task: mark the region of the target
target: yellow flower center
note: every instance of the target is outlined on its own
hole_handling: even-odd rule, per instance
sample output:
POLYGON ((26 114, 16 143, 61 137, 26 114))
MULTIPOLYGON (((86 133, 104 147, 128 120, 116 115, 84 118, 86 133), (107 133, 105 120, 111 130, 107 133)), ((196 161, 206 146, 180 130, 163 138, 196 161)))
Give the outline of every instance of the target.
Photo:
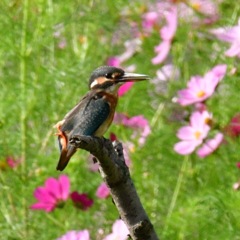
POLYGON ((201 4, 197 2, 195 3, 193 3, 191 4, 192 8, 198 11, 200 10, 201 6, 201 4))
POLYGON ((197 97, 201 98, 201 97, 205 96, 206 93, 204 91, 200 90, 197 94, 197 97))
POLYGON ((194 133, 194 134, 197 140, 198 139, 199 139, 201 135, 201 132, 197 131, 194 133))

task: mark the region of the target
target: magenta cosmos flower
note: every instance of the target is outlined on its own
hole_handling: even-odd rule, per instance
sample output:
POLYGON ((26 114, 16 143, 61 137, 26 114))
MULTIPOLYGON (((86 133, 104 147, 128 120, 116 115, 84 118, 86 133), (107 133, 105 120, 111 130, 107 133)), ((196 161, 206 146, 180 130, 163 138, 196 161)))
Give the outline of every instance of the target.
POLYGON ((90 240, 90 238, 88 230, 77 231, 73 230, 66 233, 66 234, 57 239, 58 240, 90 240))
POLYGON ((177 135, 177 136, 181 141, 175 144, 174 149, 176 152, 182 155, 186 155, 192 153, 195 149, 197 146, 201 145, 203 141, 207 136, 210 129, 210 126, 206 123, 208 123, 211 116, 208 112, 204 111, 205 112, 195 112, 191 115, 190 120, 190 124, 189 126, 185 126, 179 129, 177 135))
POLYGON ((87 194, 85 193, 81 193, 81 194, 75 191, 70 194, 70 198, 71 198, 75 206, 75 207, 79 208, 83 210, 87 210, 89 208, 93 205, 93 200, 89 198, 87 194))
POLYGON ((212 33, 219 39, 225 42, 227 42, 231 44, 231 46, 225 53, 225 55, 229 57, 233 57, 238 56, 236 57, 240 58, 240 18, 238 21, 238 25, 232 27, 226 28, 220 28, 211 30, 211 34, 212 33))
POLYGON ((179 91, 178 92, 179 97, 178 97, 177 101, 180 105, 185 106, 195 103, 202 102, 211 96, 214 92, 216 87, 225 75, 227 67, 226 65, 217 65, 212 69, 208 72, 206 73, 204 77, 198 76, 193 76, 190 80, 187 85, 187 88, 179 91))
POLYGON ((202 158, 203 158, 209 155, 217 149, 222 142, 224 137, 222 133, 217 133, 215 137, 212 139, 207 140, 197 151, 197 155, 202 158))
POLYGON ((122 220, 116 220, 113 225, 112 228, 112 233, 106 236, 103 240, 126 240, 128 239, 128 235, 130 234, 128 229, 127 228, 125 224, 122 220))
POLYGON ((7 165, 11 168, 13 169, 18 167, 22 162, 22 160, 20 159, 16 159, 10 156, 9 155, 6 159, 7 165))
POLYGON ((231 120, 229 124, 225 127, 225 131, 228 135, 232 137, 236 137, 240 135, 240 113, 237 113, 231 120))
POLYGON ((135 82, 129 82, 125 83, 121 86, 120 87, 118 91, 119 98, 120 97, 121 97, 127 93, 132 87, 134 83, 135 82))
POLYGON ((69 179, 66 175, 62 175, 57 179, 51 177, 46 180, 44 186, 41 186, 37 188, 34 192, 34 196, 38 201, 38 202, 32 205, 30 209, 39 210, 43 210, 47 212, 51 212, 52 211, 57 207, 61 207, 66 200, 68 199, 69 195, 70 183, 69 179))

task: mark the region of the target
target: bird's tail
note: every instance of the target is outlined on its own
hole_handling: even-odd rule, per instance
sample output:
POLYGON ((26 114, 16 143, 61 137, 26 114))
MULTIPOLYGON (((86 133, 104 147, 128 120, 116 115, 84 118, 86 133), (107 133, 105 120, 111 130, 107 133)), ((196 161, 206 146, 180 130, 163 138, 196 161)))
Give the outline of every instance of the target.
POLYGON ((60 158, 56 169, 61 171, 64 170, 73 154, 77 151, 77 148, 76 148, 70 144, 68 144, 67 148, 63 148, 61 152, 60 158))

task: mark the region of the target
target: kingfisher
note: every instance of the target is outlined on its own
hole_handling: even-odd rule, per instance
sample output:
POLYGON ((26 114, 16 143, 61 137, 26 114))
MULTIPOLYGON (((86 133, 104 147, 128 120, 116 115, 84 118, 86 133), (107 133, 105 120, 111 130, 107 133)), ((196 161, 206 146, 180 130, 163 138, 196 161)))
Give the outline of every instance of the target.
POLYGON ((148 75, 132 73, 128 73, 123 70, 122 69, 110 66, 102 66, 93 71, 89 79, 89 91, 79 102, 75 107, 67 113, 63 119, 56 124, 58 140, 61 153, 59 161, 56 169, 62 171, 67 165, 70 159, 77 150, 75 146, 70 143, 71 138, 76 135, 95 136, 102 137, 112 123, 118 100, 118 90, 121 85, 127 82, 135 82, 149 79, 148 75))

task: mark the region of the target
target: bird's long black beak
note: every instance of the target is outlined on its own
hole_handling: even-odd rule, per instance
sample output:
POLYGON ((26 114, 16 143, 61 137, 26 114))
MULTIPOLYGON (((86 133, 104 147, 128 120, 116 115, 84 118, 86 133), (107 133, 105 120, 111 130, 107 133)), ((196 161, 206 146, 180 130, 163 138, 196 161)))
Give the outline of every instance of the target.
POLYGON ((124 75, 120 77, 120 78, 115 81, 119 83, 130 82, 135 82, 139 81, 148 80, 150 79, 149 76, 143 74, 129 73, 124 73, 124 75))

